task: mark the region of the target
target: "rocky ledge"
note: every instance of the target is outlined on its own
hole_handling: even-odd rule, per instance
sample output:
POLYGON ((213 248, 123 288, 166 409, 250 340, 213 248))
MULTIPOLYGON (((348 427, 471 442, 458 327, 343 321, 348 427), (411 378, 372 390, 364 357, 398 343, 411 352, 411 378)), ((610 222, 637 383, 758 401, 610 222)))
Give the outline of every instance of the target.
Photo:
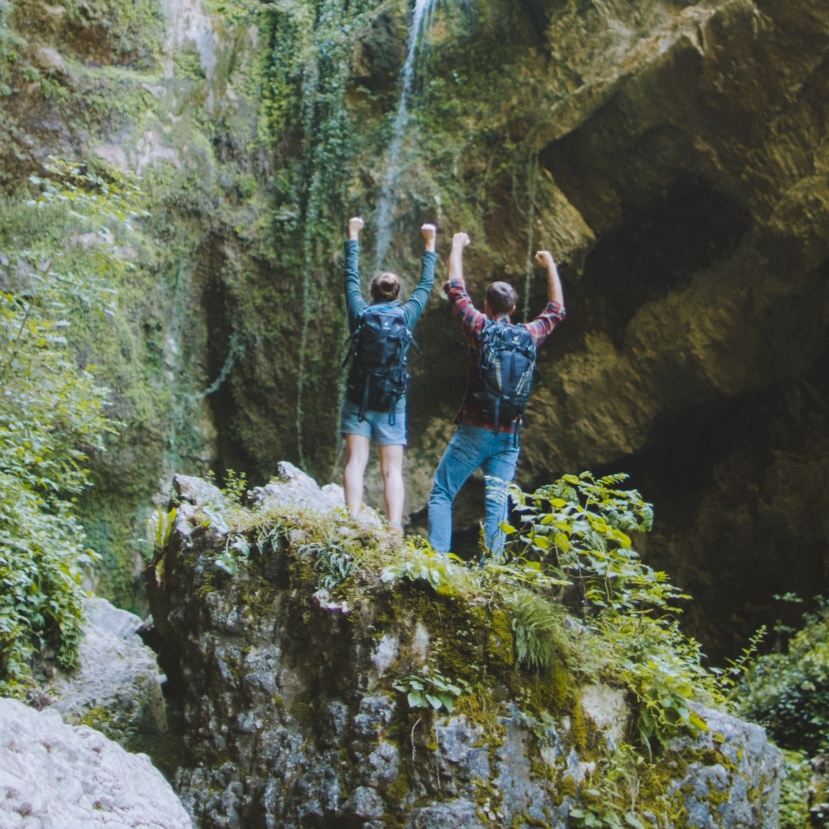
POLYGON ((547 673, 527 669, 516 658, 516 624, 496 592, 484 593, 472 567, 435 556, 418 540, 397 541, 377 525, 347 520, 333 492, 324 492, 295 468, 282 463, 278 480, 249 494, 248 507, 230 504, 218 489, 194 478, 175 478, 175 527, 146 574, 152 612, 162 646, 162 666, 179 692, 184 712, 188 766, 178 772, 177 789, 201 829, 256 827, 432 828, 613 826, 776 827, 781 757, 759 728, 689 700, 688 727, 681 727, 652 753, 633 739, 641 705, 609 663, 598 666, 585 629, 573 617, 562 615, 560 637, 576 644, 547 673))

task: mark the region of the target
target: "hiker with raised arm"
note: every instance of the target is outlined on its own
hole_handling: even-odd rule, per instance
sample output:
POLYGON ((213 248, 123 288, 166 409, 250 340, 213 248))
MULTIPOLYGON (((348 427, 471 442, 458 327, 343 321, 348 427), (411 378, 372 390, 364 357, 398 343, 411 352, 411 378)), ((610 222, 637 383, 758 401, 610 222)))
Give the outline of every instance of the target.
POLYGON ((344 477, 345 501, 350 514, 356 518, 362 507, 364 478, 371 442, 377 446, 384 487, 384 499, 389 522, 393 529, 402 533, 404 494, 402 469, 404 448, 406 444, 406 393, 408 388, 407 353, 415 326, 428 300, 433 283, 437 257, 435 251, 436 225, 424 224, 421 229, 425 242, 420 281, 405 305, 399 300, 400 280, 394 273, 379 273, 370 281, 370 304, 362 296, 359 277, 359 236, 364 221, 357 216, 349 221, 348 238, 345 244, 345 290, 349 327, 351 334, 348 358, 352 361, 348 377, 346 397, 341 414, 341 431, 345 439, 347 456, 344 477))
POLYGON ((487 289, 483 313, 475 309, 465 287, 463 272, 463 253, 470 240, 466 233, 456 233, 453 238, 449 264, 449 277, 444 289, 469 341, 469 362, 467 391, 456 419, 457 429, 440 461, 429 500, 429 541, 436 551, 446 554, 450 550, 452 531, 452 504, 458 491, 477 468, 482 468, 487 481, 486 502, 485 542, 490 554, 501 555, 506 537, 500 527, 506 518, 508 506, 508 484, 514 477, 520 450, 520 429, 531 389, 536 379, 536 350, 564 317, 563 292, 555 262, 549 251, 539 251, 534 259, 547 270, 548 304, 542 313, 530 323, 515 326, 509 321, 517 300, 516 290, 506 282, 494 282, 487 289))

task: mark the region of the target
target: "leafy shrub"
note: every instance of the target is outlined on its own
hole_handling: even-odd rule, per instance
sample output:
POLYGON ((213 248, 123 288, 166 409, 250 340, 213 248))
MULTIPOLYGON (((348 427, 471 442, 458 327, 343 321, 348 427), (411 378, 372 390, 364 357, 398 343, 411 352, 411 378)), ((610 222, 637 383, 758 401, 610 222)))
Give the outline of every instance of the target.
POLYGON ((434 669, 431 673, 406 676, 396 681, 393 686, 397 690, 405 694, 410 708, 431 708, 435 710, 445 710, 451 713, 454 708, 454 702, 457 697, 470 690, 470 684, 461 679, 449 680, 434 669))
POLYGON ((485 567, 494 579, 523 585, 522 592, 507 594, 506 605, 513 613, 518 660, 533 668, 549 668, 568 636, 562 625, 565 615, 549 602, 573 605, 581 618, 579 657, 570 664, 571 669, 583 673, 614 673, 627 687, 638 702, 637 732, 641 743, 651 751, 653 739, 664 746, 680 727, 705 729, 704 721, 688 707, 688 700, 700 699, 709 702, 722 696, 714 676, 702 666, 699 644, 683 635, 678 626, 676 600, 688 598, 668 581, 667 575, 644 564, 632 546, 630 532, 648 532, 654 519, 652 509, 635 490, 625 491, 614 488, 627 477, 619 474, 597 479, 589 472, 567 476, 530 494, 511 488, 520 526, 502 525, 508 537, 504 561, 485 561, 485 567))
POLYGON ((741 715, 763 725, 781 747, 794 751, 801 751, 811 756, 821 752, 829 752, 829 604, 823 602, 816 613, 807 614, 805 627, 791 638, 786 652, 767 654, 757 659, 734 689, 733 699, 741 715))
POLYGON ((810 821, 808 801, 812 772, 809 760, 803 753, 783 750, 785 777, 781 783, 779 814, 779 823, 780 829, 809 829, 813 825, 810 821))
POLYGON ((436 552, 427 544, 419 544, 411 540, 406 543, 406 554, 393 564, 384 569, 380 577, 383 582, 389 583, 397 579, 413 581, 423 580, 430 584, 436 591, 453 592, 459 581, 463 581, 467 575, 467 571, 461 560, 452 554, 445 555, 436 552))
POLYGON ((108 284, 113 273, 132 266, 117 255, 113 233, 126 230, 137 213, 129 204, 139 194, 134 181, 114 175, 104 178, 67 163, 55 162, 49 168, 52 179, 31 178, 43 192, 36 200, 16 206, 2 217, 0 240, 4 251, 0 263, 0 499, 0 693, 22 695, 31 680, 31 661, 34 653, 54 654, 60 663, 70 667, 76 660, 82 613, 82 568, 93 560, 74 512, 73 499, 90 484, 84 463, 89 449, 104 451, 104 437, 116 427, 106 416, 107 390, 96 384, 93 366, 80 367, 68 349, 65 334, 72 313, 114 314, 114 295, 108 284))

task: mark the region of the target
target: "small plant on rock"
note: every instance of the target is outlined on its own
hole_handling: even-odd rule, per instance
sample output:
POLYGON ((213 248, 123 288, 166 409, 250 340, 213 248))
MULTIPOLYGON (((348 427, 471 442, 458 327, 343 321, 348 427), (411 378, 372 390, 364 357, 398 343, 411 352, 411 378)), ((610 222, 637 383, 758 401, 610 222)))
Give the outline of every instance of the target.
POLYGON ((410 675, 397 680, 392 687, 406 695, 409 707, 413 709, 422 708, 430 708, 436 711, 444 710, 451 713, 454 708, 455 699, 461 695, 470 691, 471 687, 469 683, 461 679, 449 680, 437 671, 433 669, 431 673, 422 675, 410 675))

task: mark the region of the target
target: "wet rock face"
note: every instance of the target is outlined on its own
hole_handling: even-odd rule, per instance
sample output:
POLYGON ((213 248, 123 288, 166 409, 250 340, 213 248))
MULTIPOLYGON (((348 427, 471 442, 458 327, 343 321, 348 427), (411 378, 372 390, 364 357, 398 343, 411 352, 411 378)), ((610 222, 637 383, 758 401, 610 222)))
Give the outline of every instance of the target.
POLYGON ((727 651, 761 621, 777 585, 811 596, 810 580, 827 567, 825 522, 786 520, 778 505, 784 502, 801 513, 814 498, 822 499, 829 470, 825 448, 827 389, 824 375, 829 317, 826 179, 824 124, 829 17, 818 3, 729 2, 688 9, 674 20, 678 36, 663 53, 642 63, 574 129, 542 149, 542 162, 597 236, 580 281, 569 290, 569 319, 543 372, 547 384, 534 407, 536 425, 528 429, 523 471, 526 480, 542 480, 550 469, 592 467, 627 469, 657 508, 657 536, 649 540, 648 553, 696 597, 693 626, 713 652, 727 651), (731 639, 720 630, 726 605, 729 618, 741 618, 731 639), (694 19, 696 34, 681 23, 694 19))
MULTIPOLYGON (((148 571, 152 609, 165 660, 178 663, 189 757, 176 779, 177 791, 201 829, 333 827, 423 829, 550 826, 566 829, 582 783, 595 771, 603 750, 615 751, 630 721, 630 710, 623 691, 598 684, 581 688, 578 705, 586 717, 591 738, 580 745, 570 716, 562 713, 541 724, 528 718, 514 700, 483 702, 492 712, 452 713, 409 709, 404 696, 392 687, 400 675, 425 665, 438 637, 455 636, 448 617, 445 627, 425 620, 435 593, 395 594, 379 580, 352 608, 321 602, 307 570, 309 559, 296 551, 308 539, 307 530, 265 534, 262 525, 247 534, 252 546, 249 562, 232 578, 216 570, 215 561, 230 539, 205 522, 200 507, 220 500, 219 491, 185 478, 177 483, 180 499, 176 526, 161 567, 148 571), (419 607, 425 618, 399 608, 419 607)), ((696 826, 775 828, 781 753, 766 742, 762 728, 698 707, 711 731, 676 741, 672 779, 665 787, 665 797, 694 819, 696 826)), ((313 495, 309 482, 286 476, 254 494, 250 520, 268 509, 266 499, 283 506, 313 495)), ((339 532, 354 532, 353 527, 326 509, 319 489, 317 520, 338 521, 339 532)), ((391 543, 377 532, 373 543, 391 543)))
MULTIPOLYGON (((712 656, 734 655, 760 623, 778 618, 770 596, 791 590, 807 597, 827 567, 829 467, 829 342, 829 145, 827 141, 829 13, 823 0, 650 1, 466 0, 440 9, 412 100, 413 113, 396 187, 399 195, 390 263, 410 283, 417 271, 420 222, 438 219, 443 231, 439 254, 456 228, 472 233, 466 276, 479 306, 488 281, 507 278, 519 289, 523 309, 528 249, 550 247, 563 267, 568 318, 541 351, 542 385, 531 400, 518 479, 528 487, 583 469, 633 472, 632 484, 656 505, 657 524, 646 555, 696 597, 686 623, 712 656)), ((38 2, 20 4, 14 24, 27 41, 22 63, 48 80, 43 89, 18 70, 4 108, 12 128, 0 149, 0 182, 11 192, 51 154, 82 158, 87 154, 136 169, 148 180, 196 172, 203 193, 152 194, 160 234, 195 209, 204 232, 188 238, 169 273, 193 273, 192 285, 158 304, 194 321, 182 347, 192 360, 170 386, 192 381, 201 391, 226 378, 189 420, 205 419, 184 458, 191 472, 203 465, 247 471, 252 484, 267 481, 283 457, 298 463, 298 323, 302 309, 299 247, 280 266, 271 237, 275 182, 304 152, 300 120, 285 124, 274 149, 252 149, 259 102, 238 93, 259 84, 244 75, 273 33, 239 29, 193 2, 119 3, 72 12, 38 2), (140 103, 108 111, 100 102, 128 98, 139 93, 140 103), (94 69, 118 64, 118 85, 94 69)), ((406 42, 411 3, 385 2, 354 36, 344 109, 359 127, 343 184, 353 209, 365 214, 368 252, 406 42)), ((433 472, 450 436, 466 378, 465 341, 437 289, 415 333, 424 355, 413 355, 406 468, 410 523, 422 529, 433 472)), ((308 469, 320 477, 339 476, 336 443, 341 320, 327 317, 315 323, 306 420, 308 469)), ((483 480, 476 477, 456 501, 456 548, 473 551, 483 510, 483 480)), ((339 292, 339 241, 333 241, 318 274, 330 296, 339 292)), ((159 342, 175 343, 173 321, 158 321, 142 308, 137 327, 160 329, 159 342)), ((146 480, 158 479, 162 438, 135 455, 159 458, 146 480)), ((544 307, 543 280, 530 279, 530 309, 544 307)), ((383 505, 377 470, 368 479, 371 504, 383 505)), ((184 366, 170 353, 164 370, 184 366)), ((155 423, 148 433, 167 434, 167 425, 155 423)))

